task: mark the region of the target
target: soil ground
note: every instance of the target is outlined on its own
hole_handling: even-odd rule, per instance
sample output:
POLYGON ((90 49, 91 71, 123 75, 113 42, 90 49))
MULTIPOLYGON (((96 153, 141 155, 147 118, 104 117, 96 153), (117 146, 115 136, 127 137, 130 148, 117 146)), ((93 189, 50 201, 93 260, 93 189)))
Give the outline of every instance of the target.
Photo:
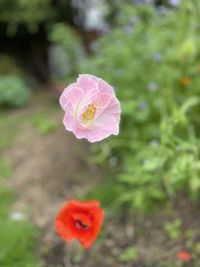
POLYGON ((85 252, 77 251, 73 247, 68 249, 66 244, 56 234, 54 228, 54 219, 56 214, 66 200, 70 198, 81 198, 86 193, 104 180, 104 169, 90 163, 88 159, 91 154, 91 145, 84 141, 76 140, 72 134, 65 131, 62 122, 63 113, 61 109, 55 107, 59 105, 54 97, 36 96, 28 107, 21 110, 9 112, 9 117, 21 118, 20 127, 16 133, 13 145, 3 151, 2 156, 10 161, 13 169, 13 176, 7 181, 16 193, 16 200, 13 206, 13 211, 25 213, 28 219, 40 229, 40 235, 37 252, 41 265, 45 267, 102 267, 157 267, 168 266, 172 267, 181 266, 176 256, 178 251, 185 249, 192 253, 193 261, 184 265, 199 267, 200 245, 200 222, 199 205, 193 205, 182 196, 177 197, 177 202, 172 204, 173 209, 160 211, 153 215, 129 215, 125 212, 115 216, 107 214, 101 235, 91 249, 85 252), (42 113, 55 123, 56 127, 47 134, 42 133, 40 127, 34 123, 33 115, 42 113), (178 238, 174 239, 163 229, 167 222, 174 222, 178 218, 183 222, 178 232, 178 238), (129 251, 131 246, 133 248, 132 252, 129 251))

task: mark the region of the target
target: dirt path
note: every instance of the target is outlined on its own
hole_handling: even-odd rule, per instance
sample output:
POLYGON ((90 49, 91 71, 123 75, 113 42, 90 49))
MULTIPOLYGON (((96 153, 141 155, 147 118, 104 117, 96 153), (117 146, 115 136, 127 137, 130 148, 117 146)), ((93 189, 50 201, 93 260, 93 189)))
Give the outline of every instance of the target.
POLYGON ((89 164, 88 157, 90 154, 90 146, 88 142, 76 140, 73 135, 65 131, 62 122, 63 114, 61 110, 49 114, 52 120, 60 124, 55 131, 47 135, 42 135, 38 130, 28 119, 31 116, 41 110, 41 105, 33 105, 29 108, 19 112, 21 117, 25 118, 25 122, 20 123, 20 129, 13 146, 3 154, 12 164, 14 174, 9 181, 9 185, 13 188, 16 193, 16 201, 13 207, 13 211, 27 214, 28 218, 41 229, 41 236, 39 253, 42 254, 47 261, 52 261, 52 266, 56 266, 57 262, 62 262, 61 258, 63 250, 64 244, 55 234, 54 225, 54 218, 58 211, 66 200, 72 198, 81 198, 92 186, 99 178, 101 174, 97 167, 89 164), (56 252, 58 246, 60 251, 56 252))

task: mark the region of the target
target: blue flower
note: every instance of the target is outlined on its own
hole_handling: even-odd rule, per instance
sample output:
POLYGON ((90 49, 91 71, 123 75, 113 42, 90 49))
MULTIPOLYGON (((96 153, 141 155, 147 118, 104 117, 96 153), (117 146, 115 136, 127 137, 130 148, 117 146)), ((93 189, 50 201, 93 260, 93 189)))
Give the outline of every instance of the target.
POLYGON ((162 57, 160 53, 155 53, 153 56, 153 60, 157 62, 160 62, 162 59, 162 57))
POLYGON ((145 101, 141 101, 140 103, 139 101, 138 107, 140 110, 144 110, 147 109, 148 105, 149 104, 145 101))
POLYGON ((154 0, 145 0, 145 3, 149 4, 153 4, 154 2, 154 0))
POLYGON ((167 12, 167 8, 165 6, 161 5, 157 6, 157 8, 158 13, 160 13, 162 15, 166 13, 167 12))
POLYGON ((168 0, 168 3, 173 6, 178 6, 181 2, 181 0, 168 0))
POLYGON ((131 35, 133 32, 133 26, 127 25, 123 27, 123 31, 128 35, 131 35))

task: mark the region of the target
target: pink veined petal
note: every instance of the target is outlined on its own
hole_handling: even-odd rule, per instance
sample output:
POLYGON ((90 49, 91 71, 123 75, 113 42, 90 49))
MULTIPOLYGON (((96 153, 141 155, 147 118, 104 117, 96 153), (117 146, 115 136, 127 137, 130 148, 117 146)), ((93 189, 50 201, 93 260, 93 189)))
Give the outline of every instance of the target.
POLYGON ((66 104, 70 102, 73 109, 73 112, 76 118, 78 110, 81 101, 83 98, 84 94, 82 89, 74 85, 72 86, 71 86, 66 90, 63 93, 60 98, 60 103, 63 109, 66 111, 67 107, 66 108, 66 104))
POLYGON ((119 131, 119 123, 115 117, 113 116, 106 115, 102 115, 100 119, 98 119, 87 128, 84 128, 78 127, 74 133, 78 139, 85 138, 89 141, 93 143, 94 142, 100 141, 109 136, 112 134, 114 135, 118 135, 119 131))
POLYGON ((120 103, 117 99, 116 97, 110 97, 109 105, 106 107, 105 111, 107 114, 114 115, 120 117, 121 110, 120 103))
POLYGON ((118 135, 119 131, 119 123, 113 116, 103 115, 105 116, 101 116, 101 119, 96 121, 96 122, 92 128, 88 135, 90 142, 95 142, 100 141, 107 137, 111 135, 118 135))
POLYGON ((80 73, 79 78, 84 78, 82 79, 88 78, 94 81, 98 84, 98 87, 101 93, 110 94, 116 95, 115 94, 115 92, 112 86, 107 83, 107 82, 100 78, 96 76, 89 74, 81 74, 80 73))
POLYGON ((106 94, 106 93, 109 94, 115 95, 115 91, 114 91, 113 87, 106 82, 100 78, 99 79, 99 87, 100 91, 106 94))
POLYGON ((111 134, 118 135, 119 131, 119 123, 116 117, 105 113, 103 113, 94 123, 91 128, 98 132, 99 129, 101 133, 102 132, 109 133, 111 134))
POLYGON ((67 100, 67 93, 70 89, 71 88, 72 88, 77 85, 74 83, 70 85, 64 89, 60 97, 59 101, 62 108, 64 109, 65 104, 67 100))
POLYGON ((109 115, 114 116, 117 121, 119 122, 120 120, 120 114, 121 112, 120 103, 117 99, 116 97, 108 95, 101 95, 99 99, 101 99, 100 100, 97 106, 97 110, 96 114, 95 119, 98 119, 102 114, 106 114, 109 115))
POLYGON ((95 119, 101 115, 108 106, 110 102, 110 95, 101 93, 99 94, 98 94, 97 98, 93 103, 96 107, 97 108, 95 116, 94 120, 95 119))
POLYGON ((66 130, 73 132, 77 129, 78 125, 77 120, 70 114, 65 113, 64 120, 63 118, 63 123, 65 127, 66 130))
POLYGON ((83 128, 79 126, 78 126, 74 132, 73 130, 73 132, 77 139, 79 139, 86 138, 88 140, 87 137, 86 137, 88 132, 89 132, 89 129, 87 128, 83 128))
POLYGON ((78 76, 80 77, 77 80, 77 85, 83 89, 84 93, 84 94, 88 95, 86 94, 92 94, 90 93, 94 91, 95 90, 99 91, 98 90, 98 84, 97 80, 90 78, 90 76, 88 75, 83 74, 78 76))
POLYGON ((75 120, 76 118, 76 112, 75 111, 76 107, 75 106, 75 110, 73 104, 68 100, 67 100, 64 107, 65 111, 65 114, 72 116, 75 120))
POLYGON ((64 90, 59 99, 59 102, 63 110, 64 110, 64 109, 67 99, 65 96, 67 89, 64 89, 64 90))
POLYGON ((97 98, 99 93, 98 85, 96 80, 90 78, 90 75, 81 74, 83 75, 79 75, 79 77, 77 81, 77 83, 82 89, 83 87, 84 95, 84 96, 81 101, 78 112, 78 117, 80 117, 83 112, 87 109, 87 106, 95 101, 96 101, 97 98))

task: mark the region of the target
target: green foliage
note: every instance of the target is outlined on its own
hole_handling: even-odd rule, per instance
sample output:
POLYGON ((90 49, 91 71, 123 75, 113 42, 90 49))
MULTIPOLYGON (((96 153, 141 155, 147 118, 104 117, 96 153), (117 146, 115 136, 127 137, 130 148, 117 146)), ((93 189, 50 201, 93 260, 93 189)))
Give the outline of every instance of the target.
POLYGON ((85 198, 88 199, 98 199, 101 203, 102 206, 106 208, 111 208, 113 212, 114 211, 115 211, 116 206, 116 202, 120 193, 121 193, 121 189, 120 186, 113 186, 113 184, 104 183, 104 184, 98 186, 92 189, 92 191, 87 194, 86 194, 85 198))
POLYGON ((129 247, 126 249, 120 254, 119 259, 120 262, 133 262, 137 260, 139 255, 139 252, 137 248, 135 247, 129 247))
POLYGON ((194 250, 197 255, 200 255, 200 242, 199 242, 195 244, 194 245, 194 250))
POLYGON ((33 236, 34 233, 32 227, 25 223, 21 223, 17 222, 17 223, 8 220, 6 221, 0 221, 0 242, 1 240, 0 249, 0 263, 2 267, 8 267, 6 266, 15 267, 20 267, 22 266, 33 267, 37 266, 31 250, 33 245, 31 240, 33 236))
POLYGON ((0 158, 0 181, 2 177, 3 178, 6 178, 10 176, 11 176, 12 172, 12 170, 9 163, 5 160, 0 158))
POLYGON ((66 53, 69 53, 71 57, 72 55, 71 56, 72 53, 74 57, 76 57, 74 47, 75 49, 74 45, 76 46, 79 40, 78 37, 72 29, 65 24, 63 23, 57 23, 53 25, 52 30, 49 34, 49 40, 53 42, 57 43, 62 46, 66 53))
POLYGON ((24 221, 14 221, 9 217, 10 207, 12 200, 12 193, 6 189, 1 185, 0 194, 0 266, 5 267, 19 267, 23 266, 28 267, 37 267, 37 260, 34 256, 33 250, 35 242, 36 232, 35 227, 24 221))
POLYGON ((6 218, 8 214, 9 209, 12 202, 12 195, 10 191, 5 188, 2 187, 2 181, 1 181, 0 198, 0 214, 1 218, 6 218))
POLYGON ((30 97, 30 92, 26 85, 22 79, 16 76, 6 75, 8 76, 0 76, 0 106, 19 107, 24 106, 28 101, 30 97))
MULTIPOLYGON (((68 74, 72 75, 77 73, 78 67, 82 58, 83 54, 83 49, 82 49, 80 40, 76 32, 71 29, 66 24, 62 23, 57 23, 55 24, 54 24, 48 36, 48 39, 55 44, 59 46, 62 50, 65 56, 63 57, 62 53, 61 55, 60 53, 60 58, 58 58, 59 62, 59 68, 65 69, 67 64, 68 70, 69 68, 68 74), (64 60, 61 59, 63 58, 64 60)), ((68 73, 64 73, 63 74, 64 77, 68 73)))
POLYGON ((48 117, 42 112, 37 112, 39 113, 34 114, 32 118, 33 124, 39 131, 42 135, 47 135, 52 133, 58 128, 58 124, 57 124, 48 117))
POLYGON ((18 66, 17 65, 15 61, 9 56, 5 54, 0 54, 0 75, 4 75, 11 74, 21 75, 22 73, 22 72, 18 66))
POLYGON ((176 219, 176 220, 170 223, 166 223, 164 226, 164 228, 169 236, 172 240, 176 240, 180 238, 181 234, 181 228, 180 230, 182 223, 180 219, 176 219))
MULTIPOLYGON (((8 112, 7 114, 5 110, 4 111, 0 111, 0 131, 1 135, 0 142, 0 149, 4 149, 9 147, 12 146, 13 143, 18 132, 19 126, 22 118, 21 118, 17 116, 8 116, 8 112), (11 130, 12 128, 12 132, 11 130)), ((16 115, 15 113, 14 115, 16 115)))
POLYGON ((196 238, 197 234, 196 231, 192 230, 194 229, 190 229, 186 231, 185 231, 184 235, 185 239, 185 244, 187 248, 187 249, 194 250, 195 252, 196 245, 198 248, 198 241, 196 244, 196 238))
POLYGON ((161 15, 153 6, 145 4, 126 6, 118 16, 118 26, 110 33, 101 38, 95 55, 82 63, 81 73, 92 73, 103 78, 115 87, 116 93, 121 103, 122 111, 121 128, 119 136, 110 138, 96 148, 99 162, 113 157, 117 158, 119 173, 116 184, 122 184, 122 189, 118 199, 121 204, 128 204, 131 208, 142 209, 150 209, 169 198, 173 198, 178 191, 184 191, 195 200, 199 197, 200 181, 200 161, 199 157, 200 149, 200 122, 199 118, 200 110, 200 96, 199 92, 200 84, 199 74, 200 70, 200 33, 199 18, 200 2, 196 1, 182 1, 182 5, 176 9, 166 9, 165 13, 161 15))
POLYGON ((50 5, 50 0, 36 0, 32 1, 26 0, 1 0, 0 3, 0 22, 7 23, 8 27, 7 26, 7 31, 8 35, 14 35, 17 31, 18 26, 22 24, 26 25, 27 29, 32 33, 36 31, 39 24, 48 18, 53 11, 50 5))

